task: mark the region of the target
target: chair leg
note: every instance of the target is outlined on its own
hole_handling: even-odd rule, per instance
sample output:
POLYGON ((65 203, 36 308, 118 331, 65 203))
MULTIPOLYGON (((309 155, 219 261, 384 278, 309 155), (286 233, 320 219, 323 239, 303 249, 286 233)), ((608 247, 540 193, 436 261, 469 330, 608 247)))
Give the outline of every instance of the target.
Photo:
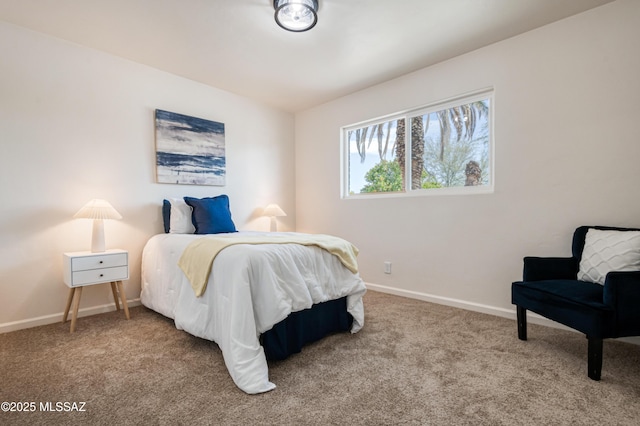
POLYGON ((599 381, 601 378, 602 361, 603 347, 603 340, 599 338, 592 338, 587 336, 588 342, 588 377, 594 380, 599 381))
POLYGON ((517 306, 517 318, 518 338, 521 340, 527 340, 527 326, 526 309, 520 306, 517 306))

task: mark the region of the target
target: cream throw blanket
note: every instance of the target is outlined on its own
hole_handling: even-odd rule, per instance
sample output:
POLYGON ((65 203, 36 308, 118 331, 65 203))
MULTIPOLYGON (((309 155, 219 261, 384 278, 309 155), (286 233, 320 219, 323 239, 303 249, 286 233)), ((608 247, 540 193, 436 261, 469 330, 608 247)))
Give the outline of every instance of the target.
POLYGON ((196 296, 200 297, 205 291, 214 259, 220 251, 229 246, 240 244, 298 244, 307 246, 311 245, 319 247, 338 257, 342 264, 353 273, 358 273, 356 257, 359 249, 347 241, 337 237, 321 234, 285 233, 270 235, 256 235, 210 236, 197 239, 188 245, 178 261, 178 265, 188 278, 196 296))

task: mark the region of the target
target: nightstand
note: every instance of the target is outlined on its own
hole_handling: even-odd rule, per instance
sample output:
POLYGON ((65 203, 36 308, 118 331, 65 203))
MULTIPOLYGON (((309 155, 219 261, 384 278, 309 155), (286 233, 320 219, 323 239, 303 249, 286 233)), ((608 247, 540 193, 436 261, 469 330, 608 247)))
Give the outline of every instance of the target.
POLYGON ((74 332, 76 327, 77 315, 83 287, 97 284, 110 283, 117 310, 120 310, 118 292, 119 292, 127 321, 130 317, 126 297, 123 287, 122 280, 129 279, 128 254, 127 250, 113 249, 97 253, 87 251, 66 253, 63 254, 63 270, 65 283, 70 289, 62 323, 66 322, 72 303, 73 307, 70 332, 74 332))

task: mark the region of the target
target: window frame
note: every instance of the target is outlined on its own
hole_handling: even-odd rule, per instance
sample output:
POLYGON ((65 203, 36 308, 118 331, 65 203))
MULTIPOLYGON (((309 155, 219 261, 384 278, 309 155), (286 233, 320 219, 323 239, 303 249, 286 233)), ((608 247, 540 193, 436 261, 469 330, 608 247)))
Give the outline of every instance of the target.
POLYGON ((460 195, 489 194, 494 192, 495 182, 495 140, 494 131, 495 91, 493 87, 486 88, 441 100, 417 107, 341 127, 340 144, 341 153, 340 158, 340 193, 341 199, 368 199, 425 196, 460 195), (413 117, 419 116, 486 99, 489 100, 488 122, 489 140, 489 181, 488 185, 411 189, 411 167, 410 124, 413 117), (404 191, 349 194, 349 174, 350 142, 348 138, 348 133, 361 128, 400 119, 405 120, 405 173, 405 186, 404 191))

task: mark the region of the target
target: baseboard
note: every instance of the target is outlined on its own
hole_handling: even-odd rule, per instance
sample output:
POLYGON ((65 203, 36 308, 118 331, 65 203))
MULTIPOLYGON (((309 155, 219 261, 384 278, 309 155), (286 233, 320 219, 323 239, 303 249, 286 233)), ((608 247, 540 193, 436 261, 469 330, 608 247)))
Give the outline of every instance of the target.
POLYGON ((370 283, 365 283, 366 287, 371 290, 405 297, 455 307, 468 310, 490 314, 503 317, 515 319, 516 315, 515 309, 511 310, 487 305, 480 304, 462 300, 439 296, 415 291, 401 289, 370 283))
MULTIPOLYGON (((367 288, 376 291, 429 302, 493 315, 516 320, 516 309, 507 309, 488 305, 480 304, 463 300, 439 296, 415 291, 400 289, 390 287, 371 283, 365 283, 367 288)), ((577 332, 576 330, 570 328, 532 312, 527 312, 527 321, 531 323, 570 331, 577 332)), ((627 337, 614 340, 623 341, 629 343, 640 345, 640 337, 627 337)))
MULTIPOLYGON (((60 322, 65 312, 60 312, 60 313, 43 316, 35 318, 0 324, 0 334, 18 330, 60 322)), ((78 310, 78 318, 103 313, 114 311, 116 310, 115 302, 102 305, 84 308, 78 310)), ((137 298, 132 300, 127 300, 127 304, 129 308, 141 305, 140 300, 141 299, 137 298)))

